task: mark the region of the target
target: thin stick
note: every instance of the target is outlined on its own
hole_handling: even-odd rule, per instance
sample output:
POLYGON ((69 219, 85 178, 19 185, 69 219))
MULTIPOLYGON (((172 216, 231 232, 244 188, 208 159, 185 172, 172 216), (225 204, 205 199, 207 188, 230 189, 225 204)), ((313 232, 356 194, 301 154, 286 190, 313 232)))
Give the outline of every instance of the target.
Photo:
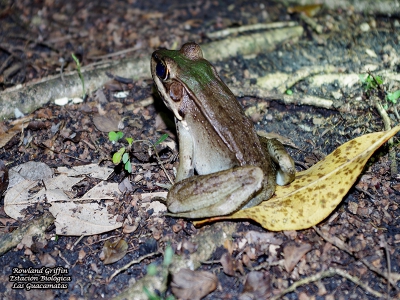
POLYGON ((117 270, 107 279, 107 283, 111 282, 112 279, 117 275, 123 271, 127 270, 130 267, 135 264, 139 263, 143 260, 150 257, 159 255, 162 253, 158 252, 154 252, 143 256, 136 260, 133 260, 121 268, 117 270))
POLYGON ((343 270, 335 268, 329 268, 329 270, 320 272, 315 274, 311 276, 298 281, 283 291, 279 294, 269 299, 276 300, 288 293, 295 291, 297 287, 314 282, 326 277, 331 277, 337 275, 339 275, 349 280, 358 285, 374 296, 380 298, 384 297, 384 295, 374 290, 364 283, 357 277, 353 276, 349 274, 343 270))

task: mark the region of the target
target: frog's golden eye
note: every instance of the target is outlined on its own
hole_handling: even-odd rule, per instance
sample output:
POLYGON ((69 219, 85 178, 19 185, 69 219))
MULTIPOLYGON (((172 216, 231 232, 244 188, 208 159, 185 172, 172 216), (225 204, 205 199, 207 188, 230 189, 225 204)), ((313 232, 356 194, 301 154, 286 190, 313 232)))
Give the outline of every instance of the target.
POLYGON ((158 61, 156 67, 156 74, 160 79, 164 81, 168 79, 169 75, 169 73, 168 69, 165 64, 161 61, 158 61))

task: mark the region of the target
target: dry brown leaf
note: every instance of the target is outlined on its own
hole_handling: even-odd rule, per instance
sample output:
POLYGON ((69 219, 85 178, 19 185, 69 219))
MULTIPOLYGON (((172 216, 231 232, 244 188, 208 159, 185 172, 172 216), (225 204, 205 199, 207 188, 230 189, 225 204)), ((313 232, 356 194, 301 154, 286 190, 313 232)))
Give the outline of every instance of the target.
POLYGON ((99 166, 98 164, 88 164, 90 165, 86 165, 74 166, 70 168, 64 167, 58 167, 57 170, 60 173, 64 173, 69 176, 77 176, 86 175, 95 178, 103 180, 107 180, 110 175, 114 170, 111 168, 99 166))
POLYGON ((257 206, 239 211, 229 216, 213 218, 194 223, 198 225, 209 221, 231 219, 251 219, 259 223, 265 228, 272 231, 305 229, 317 224, 330 215, 355 182, 370 157, 379 147, 400 130, 400 125, 388 131, 363 135, 344 144, 309 169, 296 174, 296 180, 287 186, 277 186, 275 196, 257 206))
POLYGON ((33 118, 31 117, 27 117, 16 120, 14 123, 14 126, 5 133, 0 134, 0 148, 4 147, 16 134, 21 133, 21 131, 29 125, 28 122, 33 118))
POLYGON ((22 218, 25 216, 20 211, 37 202, 37 199, 31 197, 29 190, 37 186, 37 181, 24 180, 13 187, 9 189, 4 198, 4 210, 7 215, 15 219, 22 218))
POLYGON ((271 280, 267 272, 262 272, 252 271, 246 275, 246 280, 244 285, 243 292, 240 297, 240 299, 268 299, 271 291, 271 280))
POLYGON ((98 114, 93 117, 93 122, 96 128, 100 131, 104 132, 117 131, 119 130, 118 126, 121 121, 121 116, 114 110, 110 110, 106 115, 102 115, 98 114))
POLYGON ((103 248, 101 256, 104 264, 110 264, 115 262, 123 258, 126 254, 128 249, 128 245, 126 241, 122 239, 113 242, 109 241, 109 240, 105 242, 103 248))
POLYGON ((288 273, 292 272, 292 271, 304 254, 311 250, 312 246, 309 244, 303 244, 298 247, 294 245, 289 245, 285 246, 283 250, 285 258, 284 263, 285 268, 288 273))
POLYGON ((110 215, 107 210, 109 205, 113 205, 113 203, 107 202, 103 204, 95 203, 86 203, 78 204, 70 202, 53 202, 51 207, 49 209, 50 211, 56 219, 54 222, 56 226, 56 234, 61 235, 78 236, 85 235, 85 236, 102 233, 113 230, 122 226, 122 222, 117 222, 117 216, 110 215))
POLYGON ((8 169, 2 160, 0 160, 0 195, 2 195, 4 191, 8 188, 9 180, 9 174, 8 169))
POLYGON ((101 181, 82 196, 79 200, 95 200, 110 199, 114 199, 115 195, 119 194, 118 187, 118 183, 110 183, 103 181, 101 181))
POLYGON ((53 176, 53 170, 46 164, 42 162, 28 161, 28 162, 18 165, 14 167, 9 170, 9 189, 12 187, 25 180, 35 181, 48 179, 53 176))
POLYGON ((221 258, 220 261, 221 264, 223 268, 224 273, 230 276, 234 276, 235 274, 236 269, 235 266, 235 262, 234 260, 229 253, 224 253, 221 258))
MULTIPOLYGON (((46 165, 42 163, 29 162, 25 164, 18 166, 10 170, 10 186, 12 181, 14 186, 7 191, 4 200, 4 210, 6 214, 15 219, 24 217, 21 211, 29 206, 42 202, 51 203, 50 211, 56 218, 55 222, 57 234, 70 235, 87 235, 98 234, 121 227, 122 223, 116 221, 117 216, 110 215, 107 211, 107 207, 110 203, 90 203, 85 202, 88 200, 98 200, 113 199, 118 192, 117 183, 112 183, 100 182, 80 198, 72 198, 74 193, 71 193, 72 187, 77 183, 83 179, 83 177, 70 177, 64 174, 57 176, 51 178, 52 170, 46 165), (35 180, 27 180, 23 177, 28 177, 35 178, 35 180), (44 187, 40 189, 38 183, 43 183, 44 187), (82 202, 84 199, 85 203, 80 204, 71 203, 74 202, 82 202)), ((105 176, 108 170, 103 171, 95 167, 77 168, 74 170, 63 170, 67 172, 72 172, 73 175, 89 173, 94 176, 100 175, 100 177, 105 176)))
POLYGON ((199 300, 213 291, 217 288, 218 282, 217 276, 209 272, 203 271, 194 271, 187 269, 181 269, 178 273, 174 274, 172 279, 171 286, 172 291, 175 296, 180 299, 195 300, 199 300))

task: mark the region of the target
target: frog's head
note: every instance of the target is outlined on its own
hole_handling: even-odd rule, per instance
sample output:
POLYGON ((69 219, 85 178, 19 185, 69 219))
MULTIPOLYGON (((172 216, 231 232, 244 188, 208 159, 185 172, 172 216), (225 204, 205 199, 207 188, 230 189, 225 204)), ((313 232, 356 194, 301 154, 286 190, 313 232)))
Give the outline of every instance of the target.
POLYGON ((210 63, 203 58, 202 50, 198 44, 191 42, 183 45, 180 50, 171 50, 161 49, 153 52, 151 60, 151 73, 158 90, 166 105, 174 114, 178 120, 182 120, 182 116, 180 113, 180 108, 183 100, 189 96, 193 99, 196 99, 196 95, 203 92, 206 88, 207 84, 217 76, 214 69, 210 63))

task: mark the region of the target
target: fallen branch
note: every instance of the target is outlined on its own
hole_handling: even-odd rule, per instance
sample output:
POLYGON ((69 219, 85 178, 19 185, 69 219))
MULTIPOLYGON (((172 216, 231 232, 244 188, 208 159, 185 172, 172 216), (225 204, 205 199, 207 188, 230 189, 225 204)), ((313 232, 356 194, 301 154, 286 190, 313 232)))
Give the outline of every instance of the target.
POLYGON ((31 220, 25 224, 19 227, 11 233, 7 233, 1 236, 0 241, 0 256, 6 252, 20 243, 24 236, 28 235, 35 236, 39 236, 39 237, 43 236, 46 229, 50 225, 54 222, 54 217, 50 212, 46 212, 38 218, 31 220))
MULTIPOLYGON (((65 97, 70 98, 82 96, 82 84, 76 71, 63 74, 44 78, 39 81, 17 86, 6 90, 0 93, 0 118, 7 118, 14 115, 14 109, 17 108, 22 112, 27 114, 47 103, 55 99, 65 97)), ((303 31, 303 27, 298 26, 287 28, 279 29, 218 41, 203 45, 202 48, 205 58, 211 61, 222 60, 232 56, 253 54, 268 51, 272 51, 279 44, 289 39, 293 39, 302 35, 303 31)), ((88 93, 96 90, 110 80, 106 73, 116 74, 121 77, 137 79, 142 78, 150 78, 150 51, 141 59, 136 59, 128 58, 118 61, 106 62, 99 66, 92 65, 81 68, 81 71, 88 93)))

